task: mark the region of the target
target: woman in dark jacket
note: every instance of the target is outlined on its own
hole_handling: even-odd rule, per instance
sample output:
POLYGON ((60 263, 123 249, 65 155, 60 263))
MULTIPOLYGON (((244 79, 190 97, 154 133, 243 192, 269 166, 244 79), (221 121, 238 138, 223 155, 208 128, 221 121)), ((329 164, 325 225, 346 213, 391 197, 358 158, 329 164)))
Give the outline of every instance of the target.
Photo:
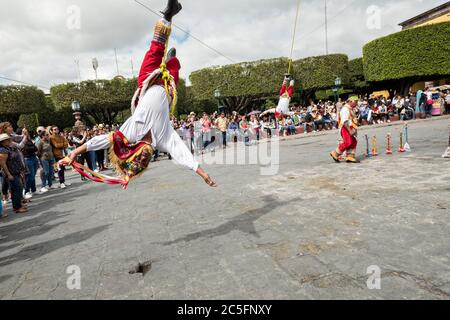
POLYGON ((22 150, 25 159, 25 163, 27 167, 27 172, 25 176, 25 199, 30 199, 36 191, 36 183, 35 179, 37 171, 39 167, 39 164, 37 156, 38 149, 31 138, 29 134, 26 134, 26 141, 22 150))
POLYGON ((0 134, 0 165, 5 177, 9 182, 11 191, 12 201, 13 208, 16 213, 25 213, 29 210, 23 205, 22 200, 23 186, 21 180, 22 174, 26 171, 22 160, 22 156, 18 148, 14 146, 9 135, 5 133, 0 134))

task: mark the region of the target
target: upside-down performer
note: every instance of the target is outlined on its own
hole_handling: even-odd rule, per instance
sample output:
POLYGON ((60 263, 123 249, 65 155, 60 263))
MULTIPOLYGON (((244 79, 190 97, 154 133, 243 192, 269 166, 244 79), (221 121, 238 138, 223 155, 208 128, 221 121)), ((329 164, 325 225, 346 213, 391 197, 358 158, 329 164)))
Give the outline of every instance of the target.
POLYGON ((138 79, 138 89, 132 100, 132 115, 117 132, 107 135, 103 135, 95 137, 69 155, 69 158, 64 160, 82 175, 94 181, 112 184, 122 184, 125 189, 129 182, 144 172, 148 166, 155 149, 169 153, 177 163, 194 171, 203 178, 209 186, 216 188, 216 184, 198 164, 191 153, 171 125, 169 113, 170 103, 176 103, 176 87, 179 77, 180 63, 176 56, 175 49, 170 50, 165 60, 167 44, 171 31, 171 19, 183 8, 177 0, 169 0, 167 8, 163 13, 164 19, 158 21, 155 27, 154 36, 150 49, 145 56, 138 79), (100 150, 109 148, 111 163, 121 178, 110 178, 93 172, 75 162, 77 156, 86 152, 100 150))
POLYGON ((338 121, 339 126, 341 135, 343 140, 342 142, 335 151, 331 152, 331 156, 336 162, 340 162, 339 158, 345 153, 347 155, 345 159, 347 163, 359 163, 356 159, 356 151, 358 142, 357 139, 357 131, 358 125, 357 119, 354 113, 354 109, 358 103, 349 100, 341 110, 339 114, 338 121))
POLYGON ((283 83, 280 92, 280 98, 275 114, 276 118, 280 118, 282 116, 289 115, 289 106, 291 99, 293 95, 295 82, 292 80, 290 75, 286 75, 283 81, 283 83), (289 87, 288 85, 289 82, 289 87))

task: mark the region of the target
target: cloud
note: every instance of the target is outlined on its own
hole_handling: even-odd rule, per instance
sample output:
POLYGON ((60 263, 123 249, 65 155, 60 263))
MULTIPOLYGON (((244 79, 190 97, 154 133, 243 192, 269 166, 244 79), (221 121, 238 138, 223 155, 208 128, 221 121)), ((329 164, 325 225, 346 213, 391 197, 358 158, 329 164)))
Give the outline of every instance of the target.
MULTIPOLYGON (((99 78, 111 78, 117 74, 114 52, 117 48, 119 73, 127 77, 138 74, 140 64, 152 38, 152 28, 158 17, 132 0, 43 0, 38 1, 22 0, 0 0, 3 9, 0 14, 0 75, 49 87, 57 83, 78 81, 78 72, 75 60, 79 61, 82 80, 95 79, 91 61, 95 56, 99 62, 99 78), (69 29, 70 23, 75 23, 73 5, 80 10, 80 29, 69 29)), ((175 29, 170 45, 176 46, 182 65, 181 76, 187 79, 191 72, 205 67, 231 63, 227 57, 236 62, 284 56, 289 56, 290 52, 296 5, 296 0, 183 0, 184 9, 174 21, 177 25, 225 55, 217 54, 183 32, 175 29)), ((372 40, 399 30, 398 23, 445 2, 441 0, 381 0, 376 2, 365 0, 328 0, 328 26, 329 52, 334 53, 346 53, 352 58, 362 56, 362 46, 372 40), (375 4, 381 13, 381 24, 379 29, 368 29, 366 8, 375 4)), ((302 0, 294 54, 295 59, 325 53, 324 0, 302 0)), ((156 11, 162 10, 166 4, 165 0, 139 0, 156 11)), ((9 83, 0 79, 0 84, 9 83)))

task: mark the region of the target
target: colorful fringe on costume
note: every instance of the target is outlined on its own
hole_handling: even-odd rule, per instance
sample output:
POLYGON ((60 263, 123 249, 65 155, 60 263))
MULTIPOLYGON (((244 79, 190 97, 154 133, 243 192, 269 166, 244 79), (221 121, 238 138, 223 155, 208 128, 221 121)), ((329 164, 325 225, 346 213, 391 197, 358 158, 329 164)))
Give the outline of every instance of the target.
MULTIPOLYGON (((82 165, 76 162, 72 164, 74 170, 84 177, 92 181, 102 183, 113 185, 122 185, 124 189, 126 189, 130 181, 134 180, 144 173, 144 172, 148 167, 154 151, 150 143, 142 141, 134 145, 130 145, 121 132, 110 133, 111 145, 109 152, 110 162, 119 177, 111 177, 97 173, 82 165)), ((60 164, 64 165, 68 165, 70 161, 68 157, 60 161, 60 164)))

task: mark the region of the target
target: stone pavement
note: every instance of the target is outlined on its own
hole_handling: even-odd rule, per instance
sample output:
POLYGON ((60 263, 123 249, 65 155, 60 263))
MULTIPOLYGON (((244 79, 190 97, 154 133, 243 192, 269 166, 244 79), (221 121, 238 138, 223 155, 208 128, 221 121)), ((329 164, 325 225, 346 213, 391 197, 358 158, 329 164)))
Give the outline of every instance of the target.
POLYGON ((207 169, 219 184, 219 189, 210 189, 192 173, 163 160, 152 165, 152 169, 125 191, 117 187, 82 182, 71 173, 72 187, 34 198, 28 215, 13 215, 0 222, 0 235, 7 238, 0 240, 0 298, 5 299, 450 299, 450 161, 440 158, 447 145, 449 118, 411 123, 410 138, 412 153, 384 155, 384 138, 388 131, 394 135, 394 152, 398 147, 399 125, 366 128, 361 132, 359 154, 364 154, 363 135, 378 135, 381 155, 357 165, 335 164, 328 155, 337 143, 337 131, 322 135, 288 139, 280 143, 280 172, 273 176, 262 176, 258 165, 207 165, 207 169), (66 268, 74 265, 80 268, 81 289, 68 290, 66 268), (367 268, 374 265, 381 269, 381 289, 369 290, 367 268), (142 273, 129 273, 139 262, 147 264, 142 273))

